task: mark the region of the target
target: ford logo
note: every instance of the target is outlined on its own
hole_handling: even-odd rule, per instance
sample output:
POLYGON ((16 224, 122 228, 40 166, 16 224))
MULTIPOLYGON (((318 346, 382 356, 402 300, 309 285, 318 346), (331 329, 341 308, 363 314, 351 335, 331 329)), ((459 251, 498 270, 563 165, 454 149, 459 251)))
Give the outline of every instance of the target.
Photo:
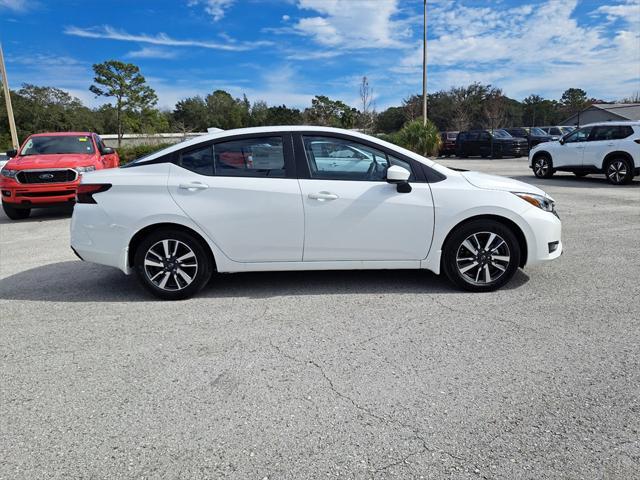
POLYGON ((54 175, 50 173, 43 173, 38 176, 38 178, 44 180, 48 180, 54 178, 54 175))

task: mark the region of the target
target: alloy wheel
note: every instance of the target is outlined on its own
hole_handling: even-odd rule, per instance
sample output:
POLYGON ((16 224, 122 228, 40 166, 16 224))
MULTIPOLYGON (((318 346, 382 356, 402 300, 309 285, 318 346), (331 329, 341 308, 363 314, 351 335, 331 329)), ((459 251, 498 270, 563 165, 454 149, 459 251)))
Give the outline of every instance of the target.
POLYGON ((623 182, 627 175, 627 167, 625 163, 621 160, 617 160, 610 163, 607 169, 607 175, 612 183, 618 184, 623 182))
POLYGON ((549 170, 549 166, 548 161, 546 158, 542 157, 537 159, 536 159, 534 163, 534 172, 538 177, 542 177, 546 176, 549 170))
POLYGON ((144 258, 144 271, 150 282, 160 289, 168 291, 178 291, 183 289, 190 285, 194 280, 198 271, 198 265, 197 258, 193 250, 184 242, 174 239, 164 239, 152 245, 147 251, 144 258))
POLYGON ((459 273, 469 282, 475 285, 485 285, 494 282, 498 279, 506 272, 511 260, 511 255, 507 244, 503 238, 498 234, 490 232, 477 232, 467 237, 460 245, 456 254, 456 263, 459 273))

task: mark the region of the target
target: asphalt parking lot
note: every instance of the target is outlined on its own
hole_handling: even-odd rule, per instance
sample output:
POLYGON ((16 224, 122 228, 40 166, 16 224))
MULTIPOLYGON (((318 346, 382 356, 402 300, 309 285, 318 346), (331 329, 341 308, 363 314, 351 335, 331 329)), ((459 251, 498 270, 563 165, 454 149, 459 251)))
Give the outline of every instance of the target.
POLYGON ((640 459, 640 180, 622 188, 609 185, 601 175, 580 179, 565 173, 548 180, 535 180, 523 159, 506 160, 441 160, 446 165, 510 176, 540 186, 555 198, 563 222, 565 254, 555 262, 518 273, 507 289, 485 295, 455 291, 445 280, 427 272, 312 272, 221 275, 195 299, 171 303, 156 301, 119 271, 78 261, 69 249, 69 213, 62 211, 38 212, 28 221, 12 222, 0 213, 0 304, 1 326, 0 478, 239 478, 244 479, 367 478, 638 478, 640 459))

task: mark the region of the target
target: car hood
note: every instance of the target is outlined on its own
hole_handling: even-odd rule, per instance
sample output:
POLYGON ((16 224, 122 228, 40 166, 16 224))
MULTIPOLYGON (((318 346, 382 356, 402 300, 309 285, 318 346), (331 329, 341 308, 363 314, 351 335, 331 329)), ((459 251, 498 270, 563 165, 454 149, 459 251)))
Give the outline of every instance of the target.
POLYGON ((469 171, 465 172, 461 172, 461 175, 471 184, 478 188, 503 191, 514 192, 528 193, 547 196, 544 191, 532 185, 506 177, 491 175, 478 172, 469 171))
POLYGON ((20 170, 25 169, 62 168, 90 165, 95 161, 95 155, 83 154, 56 154, 52 155, 36 155, 20 156, 12 158, 6 165, 6 169, 16 169, 20 170))

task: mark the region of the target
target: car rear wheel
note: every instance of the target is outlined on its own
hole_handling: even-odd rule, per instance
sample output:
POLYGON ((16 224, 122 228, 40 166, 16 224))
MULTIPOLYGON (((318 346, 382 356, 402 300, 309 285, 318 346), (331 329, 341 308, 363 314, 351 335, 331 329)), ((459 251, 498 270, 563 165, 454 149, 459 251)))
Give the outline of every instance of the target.
POLYGON ((462 225, 453 232, 445 244, 442 265, 444 272, 451 282, 460 288, 470 291, 483 292, 496 290, 508 282, 513 276, 519 267, 521 254, 519 244, 513 232, 502 223, 491 220, 475 220, 462 225))
POLYGON ((551 178, 554 173, 552 161, 550 157, 546 154, 542 154, 537 156, 533 159, 533 163, 532 167, 535 176, 539 178, 551 178))
POLYGON ((624 158, 616 158, 608 162, 605 172, 609 182, 615 185, 621 185, 630 183, 633 178, 633 170, 629 161, 624 158))
POLYGON ((186 232, 178 230, 163 229, 151 233, 141 241, 136 250, 134 258, 134 266, 138 278, 144 287, 156 296, 165 300, 179 300, 191 297, 207 284, 211 276, 213 268, 211 257, 200 240, 186 232))
POLYGON ((8 203, 2 202, 2 206, 4 211, 8 218, 12 220, 19 220, 28 218, 30 216, 31 208, 17 208, 8 203))

